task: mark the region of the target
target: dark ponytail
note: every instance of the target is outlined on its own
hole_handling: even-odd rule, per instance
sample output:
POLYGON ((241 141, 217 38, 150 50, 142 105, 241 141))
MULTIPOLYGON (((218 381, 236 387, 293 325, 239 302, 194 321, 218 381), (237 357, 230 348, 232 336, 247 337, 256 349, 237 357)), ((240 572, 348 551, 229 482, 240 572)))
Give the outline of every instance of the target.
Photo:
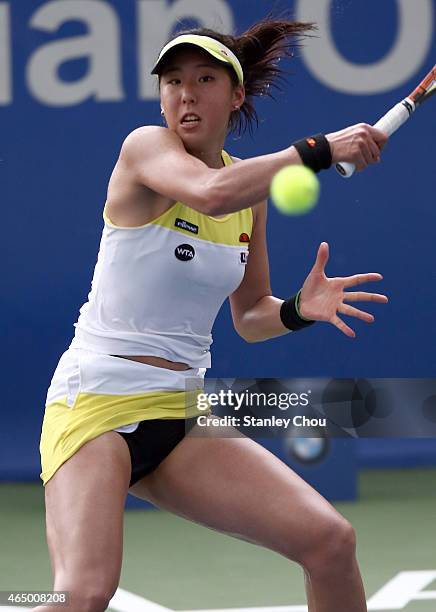
MULTIPOLYGON (((185 30, 176 34, 196 34, 212 37, 226 45, 238 58, 241 63, 244 73, 244 82, 246 93, 246 99, 240 110, 231 114, 229 124, 229 132, 235 131, 239 136, 247 129, 252 132, 253 124, 258 124, 258 118, 253 99, 257 96, 272 96, 271 87, 280 88, 280 81, 284 80, 285 71, 280 67, 280 60, 287 57, 292 57, 304 38, 310 35, 316 28, 315 24, 275 18, 269 16, 252 26, 245 32, 238 36, 227 35, 207 28, 200 28, 185 30)), ((233 70, 230 66, 229 72, 235 85, 239 83, 233 70)))

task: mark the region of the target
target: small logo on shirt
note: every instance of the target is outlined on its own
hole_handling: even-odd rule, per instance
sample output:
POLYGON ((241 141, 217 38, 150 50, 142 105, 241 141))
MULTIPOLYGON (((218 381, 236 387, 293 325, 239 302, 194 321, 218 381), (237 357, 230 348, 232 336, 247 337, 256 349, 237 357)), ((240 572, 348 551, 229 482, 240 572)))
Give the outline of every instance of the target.
POLYGON ((199 228, 198 226, 187 221, 179 218, 176 218, 175 222, 175 226, 179 228, 195 234, 198 234, 199 228))
POLYGON ((248 251, 244 251, 240 253, 240 263, 243 264, 247 264, 248 258, 248 251))
POLYGON ((242 233, 241 233, 239 238, 239 242, 245 243, 249 243, 250 242, 250 238, 248 234, 244 232, 242 233))
POLYGON ((193 259, 195 255, 195 251, 193 247, 191 245, 187 244, 183 244, 176 247, 175 252, 175 257, 181 261, 188 261, 193 259))

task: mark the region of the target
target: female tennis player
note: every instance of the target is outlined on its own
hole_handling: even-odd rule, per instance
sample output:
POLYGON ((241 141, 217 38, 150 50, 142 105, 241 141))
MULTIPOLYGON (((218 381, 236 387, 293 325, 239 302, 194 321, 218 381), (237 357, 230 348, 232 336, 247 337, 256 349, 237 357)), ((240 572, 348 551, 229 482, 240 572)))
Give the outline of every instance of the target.
MULTIPOLYGON (((303 567, 310 612, 363 612, 366 608, 364 591, 355 555, 355 538, 352 527, 334 508, 280 460, 248 437, 229 437, 226 428, 208 428, 200 438, 185 432, 196 425, 197 409, 195 399, 210 361, 211 328, 221 304, 229 296, 235 330, 249 342, 261 341, 302 329, 316 321, 328 321, 349 337, 356 335, 339 315, 349 315, 372 323, 373 316, 347 303, 359 301, 387 302, 386 296, 348 289, 382 277, 374 273, 327 279, 328 244, 321 243, 313 267, 297 295, 283 301, 271 294, 265 234, 266 201, 272 176, 287 164, 304 164, 318 171, 342 159, 354 163, 359 171, 378 160, 387 136, 367 125, 356 125, 331 134, 308 137, 281 151, 242 161, 234 159, 222 149, 229 129, 242 129, 255 120, 254 97, 267 92, 281 72, 277 64, 313 26, 284 20, 265 19, 237 38, 202 29, 178 35, 164 47, 152 72, 158 75, 161 107, 167 126, 145 126, 134 131, 126 138, 109 183, 101 245, 88 302, 82 307, 71 346, 61 357, 49 388, 41 439, 42 477, 45 486, 47 533, 55 590, 70 592, 69 610, 97 612, 105 610, 119 583, 122 555, 123 506, 128 491, 182 517, 269 548, 303 567)), ((65 609, 55 606, 42 606, 37 611, 65 609)))

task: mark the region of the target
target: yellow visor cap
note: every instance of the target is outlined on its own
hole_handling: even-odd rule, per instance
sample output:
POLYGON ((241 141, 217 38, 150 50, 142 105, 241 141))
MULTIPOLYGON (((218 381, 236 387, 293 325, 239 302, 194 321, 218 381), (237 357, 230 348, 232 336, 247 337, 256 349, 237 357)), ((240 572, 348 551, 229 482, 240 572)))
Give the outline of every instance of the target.
POLYGON ((213 38, 200 35, 188 34, 186 35, 181 35, 171 41, 163 47, 153 68, 151 74, 158 74, 164 57, 170 50, 179 45, 184 44, 189 44, 197 46, 201 48, 217 59, 232 66, 238 78, 240 84, 243 84, 244 80, 243 69, 237 57, 229 48, 213 38))

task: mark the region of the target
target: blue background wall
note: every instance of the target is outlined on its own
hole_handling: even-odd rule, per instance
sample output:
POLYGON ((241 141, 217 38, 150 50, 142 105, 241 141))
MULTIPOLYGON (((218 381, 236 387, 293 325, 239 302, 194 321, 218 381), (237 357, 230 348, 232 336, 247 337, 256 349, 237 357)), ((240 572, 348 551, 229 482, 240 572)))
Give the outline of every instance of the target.
MULTIPOLYGON (((98 248, 107 183, 124 137, 138 125, 161 122, 157 96, 139 76, 148 70, 171 29, 207 18, 208 25, 242 30, 274 8, 291 8, 301 20, 329 16, 329 29, 320 28, 320 38, 312 40, 287 67, 293 73, 282 93, 257 105, 261 123, 253 138, 228 138, 227 149, 236 156, 247 157, 275 151, 310 133, 333 131, 360 121, 374 122, 383 112, 409 92, 435 61, 435 3, 431 0, 356 0, 280 2, 232 0, 122 0, 74 0, 22 2, 0 0, 0 197, 3 225, 2 239, 1 328, 3 401, 0 435, 0 477, 31 478, 39 473, 38 443, 46 390, 60 354, 69 346, 79 309, 88 293, 98 248), (50 59, 41 57, 41 50, 67 56, 56 68, 54 79, 60 91, 84 82, 94 68, 101 75, 98 92, 66 93, 68 100, 61 101, 47 79, 50 59), (100 60, 89 61, 86 38, 101 29, 100 60), (348 66, 351 76, 336 67, 322 64, 335 56, 348 66), (402 41, 408 48, 407 54, 400 51, 402 41), (92 15, 99 25, 91 30, 92 15), (77 48, 68 56, 70 43, 77 48)), ((333 171, 322 173, 322 198, 315 212, 300 218, 284 218, 270 208, 268 231, 272 287, 275 295, 285 297, 300 287, 312 264, 319 242, 327 239, 332 250, 327 272, 332 276, 379 270, 385 277, 379 289, 390 295, 390 305, 371 308, 377 319, 371 327, 356 321, 357 340, 349 340, 330 325, 319 324, 303 333, 255 345, 246 344, 233 332, 227 304, 219 315, 214 331, 212 376, 276 377, 319 376, 362 377, 435 377, 435 318, 436 290, 434 243, 436 212, 434 193, 436 127, 434 105, 429 104, 392 138, 383 155, 383 163, 345 182, 333 171)), ((360 447, 361 459, 368 462, 371 444, 360 447)), ((436 441, 425 442, 427 455, 431 458, 436 441)))

